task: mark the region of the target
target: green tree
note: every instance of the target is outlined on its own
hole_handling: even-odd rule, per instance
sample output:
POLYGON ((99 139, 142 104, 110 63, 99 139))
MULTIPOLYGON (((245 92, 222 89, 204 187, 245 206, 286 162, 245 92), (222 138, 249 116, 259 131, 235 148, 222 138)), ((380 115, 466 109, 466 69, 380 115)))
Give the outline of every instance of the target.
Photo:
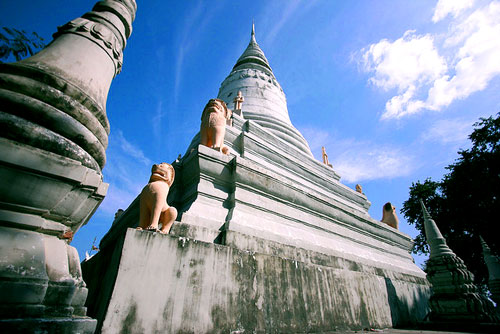
POLYGON ((44 39, 35 32, 29 34, 25 31, 12 28, 3 27, 0 31, 0 62, 7 60, 12 56, 18 61, 28 56, 32 55, 45 46, 44 39))
POLYGON ((482 285, 486 283, 488 275, 483 259, 479 236, 483 237, 494 253, 499 254, 500 240, 496 231, 500 216, 500 112, 495 117, 483 118, 474 125, 474 131, 468 136, 472 143, 472 148, 458 152, 459 157, 454 163, 447 167, 448 173, 444 175, 441 181, 435 181, 428 179, 422 182, 413 183, 410 188, 409 199, 403 203, 401 212, 410 224, 414 224, 420 233, 415 239, 413 252, 419 254, 430 252, 426 243, 422 214, 418 200, 422 199, 441 232, 447 241, 448 246, 464 261, 468 268, 475 276, 476 283, 482 285))

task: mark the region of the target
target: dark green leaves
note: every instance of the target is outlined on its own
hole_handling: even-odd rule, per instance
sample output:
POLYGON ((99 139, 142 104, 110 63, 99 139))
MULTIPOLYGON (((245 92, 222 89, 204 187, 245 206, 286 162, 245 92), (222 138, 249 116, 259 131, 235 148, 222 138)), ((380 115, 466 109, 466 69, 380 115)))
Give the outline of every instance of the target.
POLYGON ((34 54, 45 46, 44 39, 35 32, 29 34, 23 30, 18 30, 14 28, 3 27, 0 31, 0 62, 7 60, 12 56, 18 61, 26 57, 34 54))

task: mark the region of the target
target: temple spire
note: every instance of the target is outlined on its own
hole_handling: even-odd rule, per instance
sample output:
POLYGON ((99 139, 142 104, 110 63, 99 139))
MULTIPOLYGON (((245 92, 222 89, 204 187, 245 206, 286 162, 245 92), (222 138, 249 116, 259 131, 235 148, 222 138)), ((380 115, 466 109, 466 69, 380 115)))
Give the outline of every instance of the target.
POLYGON ((484 323, 498 322, 498 318, 495 314, 493 304, 484 296, 478 293, 478 289, 474 282, 474 276, 467 268, 462 259, 455 255, 446 243, 436 224, 427 211, 422 200, 420 198, 424 219, 426 240, 430 247, 430 254, 427 264, 427 278, 432 285, 432 295, 429 301, 431 310, 429 317, 430 322, 444 322, 477 324, 484 323))
POLYGON ((484 258, 484 260, 488 268, 489 275, 489 279, 492 280, 493 279, 500 280, 500 262, 498 258, 494 255, 489 247, 483 238, 480 235, 480 240, 483 252, 484 258))
POLYGON ((298 130, 293 127, 290 120, 286 103, 286 98, 282 89, 274 75, 271 67, 264 53, 257 42, 255 36, 255 23, 252 21, 251 37, 248 45, 237 61, 228 77, 223 82, 219 90, 218 98, 224 100, 229 106, 240 90, 245 99, 245 110, 242 110, 245 119, 254 121, 259 125, 265 128, 275 135, 282 139, 289 145, 311 157, 313 157, 306 140, 298 130))
POLYGON ((246 49, 240 57, 237 62, 233 68, 233 70, 245 68, 256 68, 274 77, 274 75, 267 59, 258 44, 255 37, 255 25, 256 24, 252 23, 251 39, 246 49))
POLYGON ((488 286, 490 290, 491 294, 491 299, 493 299, 497 305, 500 304, 500 259, 494 255, 489 247, 486 243, 484 239, 480 235, 480 241, 482 246, 484 261, 487 267, 489 275, 488 282, 488 286))
POLYGON ((455 255, 452 251, 447 245, 445 240, 433 219, 432 219, 425 206, 422 200, 419 199, 421 205, 424 218, 425 235, 430 248, 430 258, 431 258, 443 255, 455 255))

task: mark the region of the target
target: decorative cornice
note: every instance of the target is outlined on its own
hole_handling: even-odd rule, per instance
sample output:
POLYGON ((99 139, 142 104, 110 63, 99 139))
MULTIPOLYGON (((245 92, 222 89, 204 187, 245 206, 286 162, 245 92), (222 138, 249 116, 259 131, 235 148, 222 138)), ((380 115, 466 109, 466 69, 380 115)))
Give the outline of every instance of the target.
POLYGON ((121 72, 123 61, 123 50, 118 39, 106 25, 83 18, 77 18, 58 28, 58 32, 53 35, 54 39, 65 33, 73 33, 87 38, 98 44, 109 56, 115 64, 115 76, 121 72))
POLYGON ((132 31, 132 23, 135 18, 135 14, 137 6, 134 0, 108 0, 98 2, 94 7, 92 11, 85 14, 81 17, 71 21, 62 26, 58 27, 58 31, 53 35, 54 39, 64 34, 69 33, 77 34, 94 42, 100 46, 109 56, 115 65, 115 76, 121 72, 123 61, 123 50, 132 31))

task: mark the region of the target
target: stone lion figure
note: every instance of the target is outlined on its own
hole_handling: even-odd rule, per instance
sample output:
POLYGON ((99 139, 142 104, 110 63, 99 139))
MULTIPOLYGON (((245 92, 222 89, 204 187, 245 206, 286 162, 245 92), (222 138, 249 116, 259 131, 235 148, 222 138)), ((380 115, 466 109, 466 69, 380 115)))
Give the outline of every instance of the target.
POLYGON ((167 203, 167 197, 175 176, 175 171, 171 164, 165 163, 152 165, 151 176, 148 183, 143 189, 140 195, 140 223, 137 229, 142 230, 153 231, 168 234, 177 216, 177 211, 174 207, 170 207, 167 203), (158 228, 161 223, 161 230, 158 228))
POLYGON ((229 153, 228 147, 224 145, 224 139, 226 127, 226 123, 230 118, 232 113, 230 109, 228 109, 224 101, 217 99, 210 99, 204 108, 201 119, 200 136, 200 144, 201 144, 219 151, 225 154, 229 153))
POLYGON ((399 221, 397 216, 395 207, 389 202, 387 202, 383 207, 383 211, 382 222, 394 228, 398 229, 399 221))

